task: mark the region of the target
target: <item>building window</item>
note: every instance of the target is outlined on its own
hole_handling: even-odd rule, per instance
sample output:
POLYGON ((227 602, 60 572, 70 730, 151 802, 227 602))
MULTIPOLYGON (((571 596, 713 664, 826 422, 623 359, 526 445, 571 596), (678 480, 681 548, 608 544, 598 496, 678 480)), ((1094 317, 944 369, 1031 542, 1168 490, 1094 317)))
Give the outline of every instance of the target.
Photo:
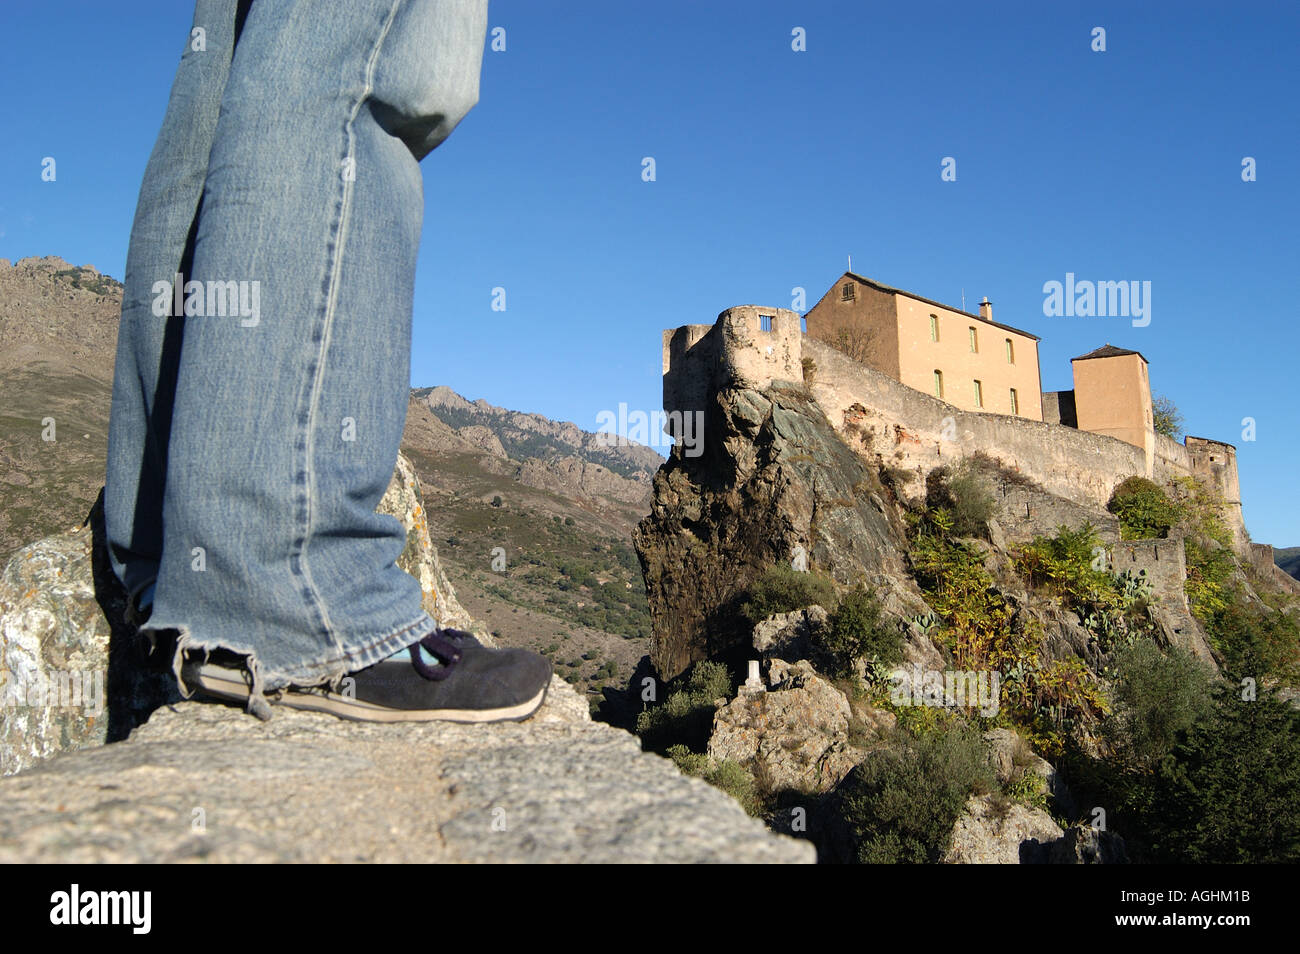
POLYGON ((855 299, 855 284, 852 282, 846 282, 842 287, 842 301, 850 301, 855 299))
POLYGON ((935 397, 942 400, 944 396, 943 389, 943 379, 942 372, 936 369, 933 373, 934 375, 934 385, 935 397))
POLYGON ((977 334, 975 327, 969 327, 969 337, 970 353, 978 353, 977 334))
POLYGON ((939 342, 939 332, 937 315, 932 314, 929 316, 930 328, 930 336, 932 342, 939 342))
POLYGON ((1015 364, 1014 353, 1014 348, 1012 339, 1008 338, 1005 341, 1006 355, 1007 363, 1011 364, 1015 364))
POLYGON ((772 332, 772 316, 764 315, 759 315, 760 331, 765 332, 772 332))
POLYGON ((974 380, 974 401, 976 407, 983 407, 982 392, 982 383, 978 380, 974 380))
POLYGON ((1018 415, 1018 396, 1015 388, 1010 388, 1010 410, 1012 415, 1018 415))

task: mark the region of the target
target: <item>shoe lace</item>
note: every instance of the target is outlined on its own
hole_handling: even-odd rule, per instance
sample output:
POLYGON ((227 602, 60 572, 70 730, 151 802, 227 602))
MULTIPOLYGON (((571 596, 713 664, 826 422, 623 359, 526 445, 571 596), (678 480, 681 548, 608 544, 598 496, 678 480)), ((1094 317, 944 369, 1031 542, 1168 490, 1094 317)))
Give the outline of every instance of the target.
POLYGON ((469 634, 460 630, 440 627, 411 646, 409 650, 414 668, 424 678, 433 681, 440 681, 448 678, 462 655, 460 645, 469 634), (438 660, 441 665, 432 666, 421 660, 419 651, 421 647, 438 660))

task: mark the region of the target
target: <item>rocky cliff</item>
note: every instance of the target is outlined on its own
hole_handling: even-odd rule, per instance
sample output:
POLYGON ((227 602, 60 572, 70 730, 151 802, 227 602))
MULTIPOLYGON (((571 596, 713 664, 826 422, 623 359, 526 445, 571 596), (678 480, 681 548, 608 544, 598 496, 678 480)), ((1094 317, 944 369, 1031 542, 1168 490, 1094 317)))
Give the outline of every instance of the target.
POLYGON ((755 577, 772 564, 800 561, 826 569, 845 585, 863 578, 912 606, 920 605, 919 591, 909 584, 903 555, 904 531, 894 508, 888 506, 875 468, 858 456, 838 436, 818 406, 802 388, 777 384, 765 389, 726 388, 715 393, 706 413, 702 454, 686 458, 678 448, 655 476, 653 508, 633 535, 646 579, 653 622, 652 664, 663 678, 672 678, 695 661, 714 656, 749 639, 751 627, 740 617, 737 603, 755 577))
POLYGON ((668 760, 643 752, 633 735, 589 721, 584 701, 560 682, 541 712, 525 723, 487 726, 362 724, 311 713, 281 711, 263 724, 234 708, 191 701, 159 710, 124 742, 61 755, 0 781, 0 862, 122 862, 807 862, 814 858, 811 844, 771 834, 728 797, 700 780, 682 777, 668 760))
MULTIPOLYGON (((738 612, 752 582, 767 568, 781 563, 813 567, 843 585, 866 584, 882 601, 886 614, 908 629, 918 654, 932 653, 915 619, 931 613, 915 580, 904 523, 908 512, 926 507, 914 486, 933 486, 945 462, 937 459, 931 471, 882 485, 891 463, 857 426, 851 408, 838 428, 825 416, 815 388, 777 380, 762 387, 723 385, 707 398, 702 454, 688 458, 677 448, 655 477, 652 510, 633 534, 644 572, 653 625, 651 661, 663 679, 671 679, 697 660, 719 657, 750 642, 753 624, 738 612)), ((993 584, 1019 624, 1032 619, 1044 628, 1044 648, 1051 658, 1079 657, 1098 670, 1103 664, 1096 639, 1075 615, 1031 589, 1013 568, 1014 549, 1038 536, 1052 536, 1061 527, 1093 526, 1115 573, 1141 570, 1151 591, 1146 612, 1162 643, 1180 646, 1211 664, 1214 657, 1202 628, 1188 610, 1181 535, 1167 540, 1121 541, 1118 520, 1105 510, 1050 493, 996 458, 978 458, 991 499, 982 539, 966 542, 982 553, 993 584)))

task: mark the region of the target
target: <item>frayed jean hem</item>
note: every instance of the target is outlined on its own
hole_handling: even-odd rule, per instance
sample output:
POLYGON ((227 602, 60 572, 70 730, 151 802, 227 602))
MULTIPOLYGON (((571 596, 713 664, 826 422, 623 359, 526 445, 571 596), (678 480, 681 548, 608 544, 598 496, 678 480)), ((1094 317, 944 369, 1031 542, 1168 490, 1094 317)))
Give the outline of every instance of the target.
POLYGON ((438 628, 438 624, 425 612, 417 620, 388 635, 369 641, 360 647, 315 660, 307 660, 292 670, 266 671, 256 651, 250 646, 204 639, 193 634, 188 624, 149 620, 139 630, 156 649, 158 634, 169 632, 177 634, 172 663, 172 669, 182 696, 189 699, 194 691, 185 684, 182 673, 187 653, 200 652, 206 655, 219 649, 242 657, 250 680, 250 694, 246 710, 266 722, 273 715, 265 694, 291 687, 306 688, 325 684, 336 691, 344 677, 373 665, 407 648, 438 628))

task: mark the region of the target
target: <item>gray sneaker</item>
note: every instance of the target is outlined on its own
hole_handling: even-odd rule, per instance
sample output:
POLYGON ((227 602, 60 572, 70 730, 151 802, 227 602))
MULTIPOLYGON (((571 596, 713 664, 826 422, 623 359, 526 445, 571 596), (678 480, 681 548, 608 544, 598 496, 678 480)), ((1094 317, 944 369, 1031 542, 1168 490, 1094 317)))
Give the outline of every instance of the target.
MULTIPOLYGON (((345 677, 337 691, 321 686, 305 688, 293 687, 267 693, 269 702, 291 708, 327 712, 345 719, 376 722, 443 721, 474 723, 524 720, 542 706, 551 678, 551 662, 543 656, 521 649, 492 650, 483 646, 469 632, 441 628, 410 647, 407 658, 393 657, 345 677)), ((181 669, 182 682, 219 698, 248 703, 251 694, 251 678, 239 663, 216 654, 187 658, 181 669)))

